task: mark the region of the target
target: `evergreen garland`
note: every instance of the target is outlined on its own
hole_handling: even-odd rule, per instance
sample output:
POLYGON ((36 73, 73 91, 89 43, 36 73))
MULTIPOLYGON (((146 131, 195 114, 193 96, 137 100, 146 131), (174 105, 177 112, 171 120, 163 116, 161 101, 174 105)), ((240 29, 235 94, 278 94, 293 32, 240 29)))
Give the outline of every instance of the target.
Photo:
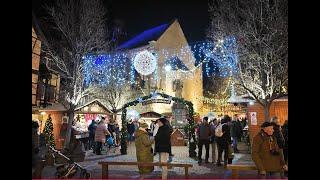
POLYGON ((43 132, 45 136, 46 144, 55 148, 55 142, 53 132, 53 126, 52 119, 50 116, 46 121, 45 123, 45 127, 43 132))
POLYGON ((127 110, 125 107, 122 111, 121 120, 122 125, 121 134, 121 139, 120 137, 121 141, 120 143, 121 145, 121 150, 120 148, 121 154, 127 154, 127 142, 126 144, 127 138, 127 133, 128 135, 127 129, 127 125, 125 119, 126 121, 126 114, 127 110))

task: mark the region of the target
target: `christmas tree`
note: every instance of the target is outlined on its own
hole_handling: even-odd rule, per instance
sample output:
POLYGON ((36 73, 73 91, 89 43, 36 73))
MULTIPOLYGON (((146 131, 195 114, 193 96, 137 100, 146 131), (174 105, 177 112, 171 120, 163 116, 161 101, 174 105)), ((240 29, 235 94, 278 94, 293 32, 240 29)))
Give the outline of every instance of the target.
POLYGON ((45 135, 46 143, 55 148, 55 144, 53 132, 53 126, 52 119, 49 115, 49 118, 46 120, 45 125, 44 131, 43 131, 45 135))

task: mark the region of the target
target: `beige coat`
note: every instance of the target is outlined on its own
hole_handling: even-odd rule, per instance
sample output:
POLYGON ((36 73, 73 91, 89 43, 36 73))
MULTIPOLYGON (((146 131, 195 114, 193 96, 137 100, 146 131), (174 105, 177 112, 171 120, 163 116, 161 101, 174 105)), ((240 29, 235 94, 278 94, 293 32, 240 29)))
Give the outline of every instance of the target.
MULTIPOLYGON (((135 133, 135 137, 136 137, 135 141, 136 151, 137 161, 140 162, 153 162, 153 154, 151 151, 153 140, 150 140, 147 132, 140 129, 138 129, 135 133)), ((149 167, 143 166, 138 166, 140 175, 141 174, 143 174, 152 172, 154 169, 154 167, 152 166, 147 166, 149 167)))

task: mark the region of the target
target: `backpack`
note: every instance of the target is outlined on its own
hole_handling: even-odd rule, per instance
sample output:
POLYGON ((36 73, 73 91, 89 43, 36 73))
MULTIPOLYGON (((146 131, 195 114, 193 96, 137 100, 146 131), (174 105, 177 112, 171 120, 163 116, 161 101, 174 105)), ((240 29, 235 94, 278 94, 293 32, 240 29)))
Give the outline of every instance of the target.
POLYGON ((222 128, 224 124, 219 124, 215 129, 215 136, 218 137, 222 137, 223 135, 223 133, 222 128))

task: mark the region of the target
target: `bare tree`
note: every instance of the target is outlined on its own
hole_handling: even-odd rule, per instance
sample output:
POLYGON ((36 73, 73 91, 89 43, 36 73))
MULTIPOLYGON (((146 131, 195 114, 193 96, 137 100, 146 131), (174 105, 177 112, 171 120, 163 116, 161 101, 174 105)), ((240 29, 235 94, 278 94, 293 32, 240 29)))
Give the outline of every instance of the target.
POLYGON ((66 106, 69 119, 67 133, 64 148, 68 148, 70 142, 72 122, 74 118, 74 111, 81 98, 90 91, 84 88, 83 62, 83 58, 87 53, 104 50, 108 50, 109 43, 106 39, 107 35, 106 22, 106 11, 101 0, 57 0, 54 6, 46 8, 50 17, 48 20, 53 24, 54 36, 46 44, 46 48, 44 51, 48 61, 48 67, 58 72, 61 77, 61 83, 60 96, 63 100, 62 103, 66 106))
POLYGON ((208 37, 215 41, 226 36, 235 36, 237 40, 238 49, 238 72, 234 73, 235 83, 243 88, 260 104, 264 107, 265 121, 269 120, 269 109, 273 100, 287 95, 288 71, 288 35, 287 31, 288 19, 288 4, 287 0, 223 0, 212 0, 210 6, 209 11, 211 15, 211 23, 208 32, 208 37))
POLYGON ((94 98, 97 99, 98 99, 106 105, 107 105, 107 108, 113 113, 112 118, 113 122, 116 118, 116 114, 123 104, 124 94, 124 87, 119 87, 113 83, 106 86, 94 86, 93 89, 89 95, 94 98))

